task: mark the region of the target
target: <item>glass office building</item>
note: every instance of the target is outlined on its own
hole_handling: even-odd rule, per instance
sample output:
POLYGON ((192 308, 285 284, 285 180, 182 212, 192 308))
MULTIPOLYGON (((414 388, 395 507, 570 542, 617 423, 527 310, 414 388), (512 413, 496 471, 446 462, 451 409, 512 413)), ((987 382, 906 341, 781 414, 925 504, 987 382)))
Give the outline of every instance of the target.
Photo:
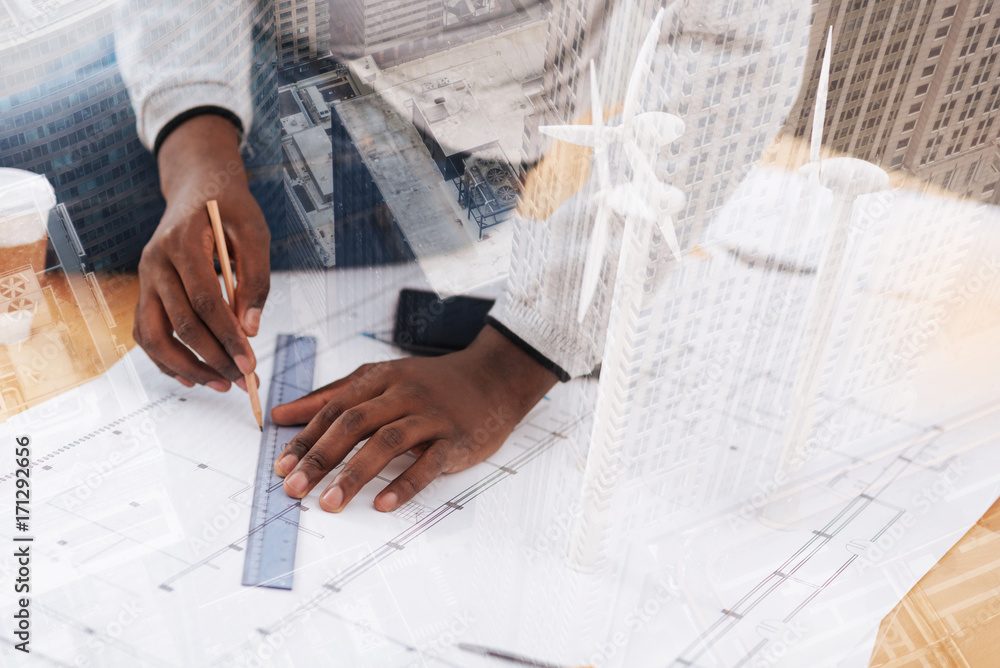
POLYGON ((114 53, 113 18, 114 3, 106 1, 65 3, 57 16, 31 15, 27 3, 7 3, 8 13, 0 31, 0 62, 4 62, 0 100, 0 166, 26 169, 46 176, 56 190, 58 201, 65 204, 74 222, 92 270, 132 269, 165 207, 159 193, 155 161, 137 138, 134 113, 114 53))
MULTIPOLYGON (((65 2, 46 14, 39 13, 33 3, 13 1, 0 7, 0 166, 19 168, 45 175, 56 189, 58 201, 65 204, 84 246, 89 270, 134 270, 143 247, 161 218, 165 205, 159 191, 155 160, 136 135, 136 120, 115 54, 114 26, 129 18, 122 13, 143 11, 144 3, 122 5, 110 0, 65 2)), ((272 229, 274 265, 278 267, 307 262, 311 245, 300 247, 287 221, 286 200, 280 174, 281 156, 278 122, 275 38, 272 3, 262 1, 251 19, 253 39, 251 91, 255 107, 255 120, 245 157, 254 192, 272 229)), ((242 30, 241 26, 220 26, 219 30, 242 30)))

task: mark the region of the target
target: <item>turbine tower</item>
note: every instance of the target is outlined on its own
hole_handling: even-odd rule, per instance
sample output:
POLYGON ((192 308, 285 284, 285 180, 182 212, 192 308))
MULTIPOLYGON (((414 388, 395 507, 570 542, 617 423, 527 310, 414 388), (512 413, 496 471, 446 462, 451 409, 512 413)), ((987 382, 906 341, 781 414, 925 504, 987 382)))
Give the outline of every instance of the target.
POLYGON ((600 188, 597 194, 598 211, 590 241, 581 295, 580 318, 588 310, 605 257, 612 219, 624 221, 621 250, 614 287, 593 427, 581 491, 581 513, 576 517, 570 539, 568 558, 572 566, 583 571, 599 571, 607 561, 611 535, 614 493, 622 470, 626 430, 633 413, 636 375, 640 373, 641 351, 647 335, 640 325, 648 264, 658 261, 652 242, 654 228, 659 230, 676 261, 681 255, 673 225, 673 215, 683 207, 685 197, 681 191, 657 180, 649 156, 656 156, 661 146, 679 137, 683 130, 681 118, 662 112, 636 113, 643 78, 649 71, 665 13, 660 9, 641 48, 629 80, 621 123, 612 127, 604 126, 603 109, 592 64, 591 71, 593 124, 589 126, 546 126, 543 131, 558 139, 595 148, 593 158, 600 188), (612 175, 607 155, 611 144, 617 142, 632 168, 633 180, 618 184, 623 174, 612 175))
MULTIPOLYGON (((811 182, 810 191, 815 192, 817 183, 833 192, 833 206, 829 216, 808 216, 811 224, 831 223, 822 252, 802 344, 799 367, 792 395, 792 404, 782 437, 776 479, 785 480, 801 468, 809 457, 807 442, 815 422, 819 388, 828 354, 828 344, 836 310, 841 294, 841 285, 847 264, 847 244, 855 203, 858 197, 885 189, 888 184, 888 174, 876 165, 856 158, 842 157, 820 160, 820 148, 824 126, 832 44, 832 25, 829 30, 816 99, 810 149, 810 163, 803 167, 811 182)), ((797 519, 797 493, 786 494, 762 508, 760 516, 763 521, 776 527, 791 527, 797 519)), ((819 197, 809 197, 811 208, 818 206, 819 197)))

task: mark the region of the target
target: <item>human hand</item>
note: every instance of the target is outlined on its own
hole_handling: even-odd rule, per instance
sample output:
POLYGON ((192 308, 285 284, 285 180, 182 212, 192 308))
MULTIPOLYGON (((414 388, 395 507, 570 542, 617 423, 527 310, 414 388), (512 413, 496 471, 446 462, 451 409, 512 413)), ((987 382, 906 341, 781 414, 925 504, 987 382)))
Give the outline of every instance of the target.
POLYGON ((261 312, 269 290, 269 254, 270 234, 261 210, 249 190, 239 150, 239 136, 234 124, 218 116, 201 114, 183 123, 164 140, 158 156, 162 192, 168 204, 163 218, 144 249, 139 264, 139 297, 136 307, 133 336, 160 370, 189 387, 198 382, 223 392, 229 389, 231 380, 246 390, 243 374, 254 369, 256 361, 247 337, 256 335, 261 312), (224 299, 213 265, 215 242, 205 203, 213 198, 218 201, 229 252, 236 268, 235 311, 224 299))
POLYGON ((320 497, 320 508, 337 513, 395 457, 409 451, 417 457, 413 463, 375 497, 375 509, 388 513, 407 502, 442 473, 458 472, 484 460, 497 451, 521 419, 557 381, 556 376, 488 325, 466 350, 434 358, 413 357, 362 366, 348 376, 292 402, 273 408, 272 419, 281 425, 309 423, 285 448, 275 462, 275 471, 285 478, 284 489, 291 497, 302 498, 362 440, 370 440, 346 463, 320 497))

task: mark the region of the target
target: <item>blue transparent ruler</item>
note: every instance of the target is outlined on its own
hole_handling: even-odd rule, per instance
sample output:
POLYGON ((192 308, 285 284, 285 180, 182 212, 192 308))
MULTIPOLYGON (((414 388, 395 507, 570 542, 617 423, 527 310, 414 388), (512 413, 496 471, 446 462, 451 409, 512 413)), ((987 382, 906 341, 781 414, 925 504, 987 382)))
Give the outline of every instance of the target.
POLYGON ((301 427, 284 427, 274 424, 270 417, 271 409, 277 405, 297 399, 312 391, 316 344, 316 338, 281 334, 278 338, 256 473, 249 531, 246 550, 242 585, 290 590, 292 586, 300 509, 300 501, 289 497, 282 488, 283 479, 274 472, 273 463, 289 441, 300 431, 301 427))

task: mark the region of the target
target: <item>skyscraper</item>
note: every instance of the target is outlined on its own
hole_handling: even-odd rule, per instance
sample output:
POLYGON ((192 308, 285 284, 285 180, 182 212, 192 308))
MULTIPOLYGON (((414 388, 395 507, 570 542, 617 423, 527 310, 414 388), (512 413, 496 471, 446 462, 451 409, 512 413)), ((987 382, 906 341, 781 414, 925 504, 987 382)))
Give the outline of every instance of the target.
MULTIPOLYGON (((58 200, 66 205, 86 252, 86 262, 91 270, 132 270, 164 211, 154 158, 141 143, 136 133, 136 119, 119 65, 115 32, 144 12, 151 3, 119 3, 114 0, 50 3, 51 13, 39 13, 32 2, 18 0, 4 6, 7 12, 0 24, 0 58, 4 63, 2 93, 0 97, 0 166, 30 170, 48 177, 56 191, 58 200)), ((268 1, 248 6, 242 25, 219 24, 211 27, 217 37, 208 49, 231 43, 221 38, 228 31, 250 31, 254 41, 249 92, 255 104, 255 123, 248 136, 247 166, 255 195, 271 227, 278 267, 289 254, 285 248, 292 233, 287 227, 284 192, 280 177, 281 155, 276 90, 273 7, 268 1)), ((184 44, 204 57, 205 44, 184 44)), ((158 39, 173 40, 177 36, 161 31, 158 39)))
POLYGON ((92 269, 121 269, 134 267, 163 210, 154 159, 141 144, 136 134, 135 118, 121 74, 118 70, 113 32, 114 2, 110 0, 54 3, 51 14, 39 14, 32 3, 19 1, 4 4, 6 13, 0 26, 0 61, 4 62, 0 103, 0 166, 26 169, 46 176, 55 188, 59 202, 65 203, 87 254, 87 261, 92 269))
POLYGON ((385 68, 487 37, 539 18, 543 9, 538 2, 512 2, 508 0, 415 0, 404 3, 395 3, 382 0, 332 0, 330 18, 330 46, 335 57, 346 61, 371 54, 380 67, 385 68))
POLYGON ((279 69, 283 69, 315 58, 328 52, 330 45, 330 0, 282 0, 277 2, 276 16, 278 43, 277 60, 279 69))
MULTIPOLYGON (((1000 49, 1000 3, 989 0, 963 2, 926 0, 856 2, 839 0, 823 0, 815 7, 812 34, 816 52, 823 50, 821 36, 831 24, 834 28, 834 44, 824 140, 832 149, 879 164, 882 168, 901 170, 932 184, 986 203, 1000 203, 1000 151, 996 142, 1000 131, 1000 81, 997 60, 1000 49)), ((785 131, 804 138, 811 124, 821 57, 812 58, 811 77, 785 131)))
MULTIPOLYGON (((59 201, 65 204, 79 234, 90 270, 123 270, 135 268, 141 252, 164 212, 155 161, 136 136, 136 120, 120 70, 114 31, 143 11, 144 5, 127 5, 110 0, 85 2, 54 3, 50 14, 39 14, 29 2, 8 3, 0 28, 0 58, 4 62, 2 94, 0 98, 0 166, 25 169, 44 175, 52 183, 59 201)), ((250 154, 247 163, 256 196, 272 228, 272 236, 279 242, 290 234, 285 225, 285 200, 280 178, 281 153, 278 129, 274 45, 270 9, 259 12, 253 7, 246 26, 226 26, 232 30, 252 30, 255 41, 250 89, 255 105, 255 126, 249 137, 250 154)))

